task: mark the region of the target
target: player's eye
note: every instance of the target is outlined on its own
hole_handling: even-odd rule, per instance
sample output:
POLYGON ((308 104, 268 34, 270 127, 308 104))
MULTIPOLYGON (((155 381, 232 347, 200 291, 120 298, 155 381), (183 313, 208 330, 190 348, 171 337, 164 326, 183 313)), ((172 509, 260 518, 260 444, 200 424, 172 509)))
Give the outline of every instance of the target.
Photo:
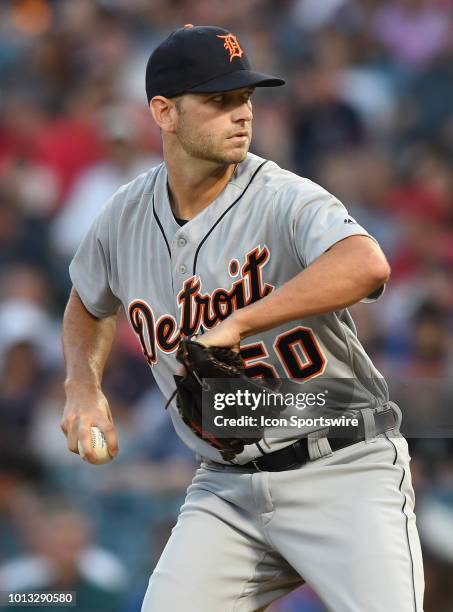
MULTIPOLYGON (((236 103, 237 99, 231 93, 230 95, 226 94, 219 94, 209 99, 210 102, 217 104, 221 104, 225 105, 231 103, 231 104, 236 103)), ((240 99, 245 102, 249 102, 253 91, 247 91, 240 95, 240 99)))

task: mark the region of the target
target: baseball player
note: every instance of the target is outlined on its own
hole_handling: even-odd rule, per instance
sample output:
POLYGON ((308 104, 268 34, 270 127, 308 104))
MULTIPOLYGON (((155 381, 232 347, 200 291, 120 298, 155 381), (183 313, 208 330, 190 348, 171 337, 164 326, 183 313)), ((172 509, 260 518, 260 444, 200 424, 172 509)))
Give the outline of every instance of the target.
POLYGON ((354 379, 362 392, 353 408, 360 425, 348 439, 331 437, 328 430, 312 427, 290 439, 276 438, 247 445, 231 460, 183 424, 174 402, 169 409, 177 434, 202 458, 170 539, 152 575, 141 611, 231 612, 264 610, 270 603, 306 581, 330 610, 337 612, 423 612, 423 575, 421 553, 416 527, 407 444, 402 437, 388 434, 398 426, 398 408, 389 401, 386 384, 361 346, 347 307, 361 300, 377 299, 389 276, 389 266, 377 243, 347 212, 343 204, 321 187, 248 152, 252 133, 252 95, 254 88, 284 85, 283 80, 253 71, 235 34, 219 28, 186 26, 173 32, 151 55, 146 69, 146 90, 152 116, 162 133, 164 162, 121 188, 105 206, 79 248, 70 266, 73 288, 64 317, 63 338, 67 370, 67 401, 61 426, 74 453, 79 440, 89 461, 95 461, 89 446, 89 426, 97 426, 104 432, 112 457, 119 449, 109 405, 101 390, 102 372, 112 343, 118 309, 122 305, 161 390, 167 398, 174 392, 173 375, 179 370, 175 357, 181 338, 196 335, 203 345, 240 348, 250 377, 294 379, 300 385, 312 380, 354 379))

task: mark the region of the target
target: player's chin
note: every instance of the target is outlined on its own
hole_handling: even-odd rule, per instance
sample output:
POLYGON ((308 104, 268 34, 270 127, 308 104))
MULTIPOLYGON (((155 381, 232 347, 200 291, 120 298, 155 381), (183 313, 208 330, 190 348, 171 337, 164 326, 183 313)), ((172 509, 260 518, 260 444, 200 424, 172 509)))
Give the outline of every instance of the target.
POLYGON ((238 163, 244 161, 247 155, 249 148, 249 143, 241 146, 236 146, 231 148, 226 152, 225 157, 228 159, 229 163, 238 163))

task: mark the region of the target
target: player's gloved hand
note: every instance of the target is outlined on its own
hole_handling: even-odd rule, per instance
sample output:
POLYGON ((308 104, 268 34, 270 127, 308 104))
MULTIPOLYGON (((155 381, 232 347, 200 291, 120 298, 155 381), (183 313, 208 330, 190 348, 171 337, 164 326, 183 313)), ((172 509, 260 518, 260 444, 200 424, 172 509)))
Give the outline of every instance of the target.
POLYGON ((91 445, 90 428, 95 425, 103 432, 106 439, 109 454, 113 457, 118 453, 118 440, 108 402, 101 389, 95 385, 91 386, 85 383, 70 383, 65 385, 66 395, 66 402, 60 426, 67 438, 67 445, 71 452, 78 454, 78 441, 80 441, 87 461, 91 463, 96 463, 96 456, 91 445))
MULTIPOLYGON (((238 386, 246 381, 251 385, 257 386, 258 384, 245 377, 243 360, 238 352, 228 348, 212 346, 205 346, 196 340, 182 340, 177 353, 177 359, 184 367, 184 374, 175 376, 177 405, 181 417, 186 425, 198 436, 220 451, 224 459, 231 459, 243 451, 245 445, 253 443, 260 439, 262 432, 262 428, 256 427, 254 431, 254 437, 247 438, 221 437, 206 428, 206 423, 211 420, 208 416, 203 424, 202 394, 205 383, 203 379, 238 379, 238 386)), ((226 418, 235 418, 239 416, 237 406, 225 406, 221 414, 226 418)))

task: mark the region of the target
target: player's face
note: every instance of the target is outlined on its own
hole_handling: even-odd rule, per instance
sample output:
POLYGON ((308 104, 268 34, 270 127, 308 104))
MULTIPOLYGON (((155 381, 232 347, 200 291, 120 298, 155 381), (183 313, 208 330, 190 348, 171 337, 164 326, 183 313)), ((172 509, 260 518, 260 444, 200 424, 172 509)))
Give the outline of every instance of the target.
POLYGON ((252 135, 252 106, 250 98, 254 88, 249 88, 214 94, 187 94, 181 97, 177 103, 178 113, 178 119, 176 135, 182 148, 192 157, 222 164, 238 163, 244 160, 248 151, 252 135))

